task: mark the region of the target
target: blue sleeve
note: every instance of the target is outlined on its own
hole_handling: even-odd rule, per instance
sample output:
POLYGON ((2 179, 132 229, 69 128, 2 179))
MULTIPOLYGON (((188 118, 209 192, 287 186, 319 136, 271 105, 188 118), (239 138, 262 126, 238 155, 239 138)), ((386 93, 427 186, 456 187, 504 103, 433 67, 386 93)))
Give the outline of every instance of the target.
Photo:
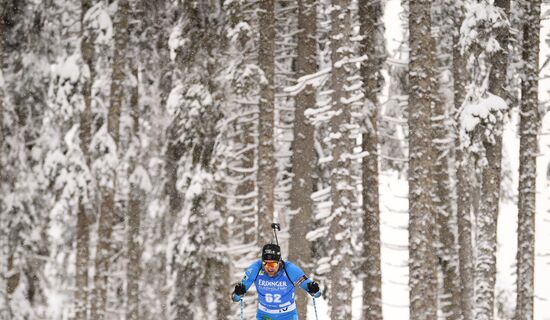
POLYGON ((312 282, 312 280, 308 278, 300 268, 291 262, 285 261, 285 267, 287 272, 290 279, 295 285, 299 285, 301 288, 307 292, 307 284, 312 282))
POLYGON ((241 281, 241 282, 245 287, 247 292, 249 290, 256 278, 260 270, 262 265, 260 260, 257 260, 246 269, 245 275, 241 281))

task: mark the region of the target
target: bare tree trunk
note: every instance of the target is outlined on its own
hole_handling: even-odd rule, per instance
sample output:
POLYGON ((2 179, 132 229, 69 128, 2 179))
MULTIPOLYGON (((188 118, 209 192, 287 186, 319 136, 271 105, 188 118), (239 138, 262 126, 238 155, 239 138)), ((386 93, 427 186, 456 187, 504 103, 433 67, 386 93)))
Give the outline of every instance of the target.
MULTIPOLYGON (((92 299, 91 319, 96 319, 101 320, 106 319, 107 297, 111 252, 111 245, 115 211, 116 175, 116 168, 111 168, 111 185, 100 187, 101 199, 100 215, 98 221, 98 242, 96 250, 96 259, 95 264, 96 272, 94 276, 94 292, 92 299)), ((114 25, 115 33, 115 41, 114 54, 112 66, 112 78, 110 96, 110 106, 107 119, 108 133, 112 138, 117 149, 119 142, 119 130, 121 106, 123 97, 124 89, 123 82, 125 78, 125 73, 126 49, 128 41, 128 24, 129 4, 128 0, 122 0, 118 2, 117 17, 114 25)), ((119 150, 108 150, 112 153, 117 154, 119 150)))
MULTIPOLYGON (((164 252, 161 254, 159 267, 160 277, 159 295, 161 300, 160 303, 161 309, 160 316, 160 320, 168 320, 169 318, 168 306, 169 302, 169 289, 168 285, 170 276, 168 268, 167 254, 168 253, 164 252)), ((168 218, 166 213, 164 213, 161 220, 160 235, 160 239, 167 240, 168 218)))
MULTIPOLYGON (((182 143, 178 141, 180 128, 179 126, 180 120, 177 116, 172 122, 168 128, 166 154, 166 165, 165 169, 166 181, 165 189, 168 199, 168 213, 164 219, 164 233, 168 236, 167 241, 172 236, 174 227, 178 214, 183 208, 183 196, 178 189, 177 185, 178 177, 178 163, 187 150, 182 143)), ((165 261, 165 287, 162 295, 167 299, 163 308, 166 319, 171 319, 174 313, 178 313, 180 309, 178 305, 172 305, 169 296, 169 292, 174 289, 172 285, 169 289, 168 285, 175 272, 176 276, 175 283, 180 283, 182 276, 181 266, 173 261, 165 261), (168 267, 171 263, 172 267, 168 267)), ((177 288, 174 290, 176 295, 186 291, 184 288, 177 288)), ((171 247, 166 250, 176 250, 171 247)))
POLYGON ((383 319, 382 310, 382 301, 381 292, 382 288, 381 271, 380 224, 379 191, 378 140, 378 94, 380 89, 381 52, 377 47, 382 14, 381 1, 361 0, 358 5, 362 39, 360 55, 366 55, 368 59, 361 65, 361 74, 364 84, 364 89, 366 100, 366 107, 368 112, 366 132, 362 136, 362 149, 369 153, 362 159, 363 209, 365 215, 363 221, 364 239, 363 243, 365 260, 363 269, 366 274, 363 283, 363 319, 372 320, 379 320, 383 319))
POLYGON ((167 183, 165 186, 165 191, 169 199, 168 202, 169 213, 168 218, 168 227, 173 226, 177 213, 181 210, 183 197, 177 189, 177 177, 178 179, 177 170, 178 162, 184 154, 184 148, 183 144, 177 142, 178 132, 176 121, 174 121, 168 129, 168 144, 166 150, 166 171, 167 183))
MULTIPOLYGON (((242 216, 241 218, 244 236, 244 243, 251 244, 256 242, 258 238, 257 233, 257 228, 258 220, 257 214, 253 213, 250 209, 257 206, 256 200, 254 194, 256 186, 250 172, 246 172, 241 176, 242 180, 237 189, 237 193, 242 198, 241 205, 246 209, 241 212, 242 216)), ((257 132, 257 126, 255 129, 255 124, 251 122, 246 123, 243 120, 241 127, 243 131, 239 139, 243 142, 243 148, 245 148, 242 159, 242 168, 249 169, 253 169, 255 165, 256 150, 253 147, 256 143, 254 136, 257 132)))
MULTIPOLYGON (((176 186, 178 176, 175 172, 177 164, 183 153, 183 148, 178 148, 178 145, 173 142, 175 138, 175 130, 168 128, 166 138, 169 142, 167 144, 164 156, 165 166, 165 181, 167 181, 163 188, 164 193, 168 199, 168 210, 162 214, 160 239, 164 241, 168 241, 168 235, 173 222, 173 218, 181 207, 181 196, 178 194, 176 186)), ((169 320, 168 306, 169 302, 169 280, 170 276, 167 258, 167 252, 165 251, 160 255, 159 271, 161 275, 159 291, 161 309, 160 320, 169 320)), ((160 82, 159 88, 161 101, 160 104, 163 113, 166 112, 166 107, 172 84, 173 68, 174 64, 170 63, 169 54, 164 54, 161 61, 165 63, 165 68, 163 74, 165 80, 160 82)), ((161 51, 166 53, 169 51, 168 46, 168 36, 159 34, 159 42, 158 46, 166 46, 161 51)), ((154 21, 160 24, 160 19, 154 21)), ((163 14, 159 18, 166 18, 163 14)))
MULTIPOLYGON (((469 155, 462 150, 460 142, 460 135, 457 130, 455 134, 456 181, 458 236, 459 260, 459 267, 461 294, 461 307, 464 320, 473 320, 473 298, 474 294, 473 285, 473 257, 472 238, 471 215, 471 190, 467 172, 471 166, 471 161, 469 155)), ((464 19, 464 11, 462 1, 457 4, 454 23, 453 46, 453 87, 455 112, 459 111, 463 103, 466 92, 466 83, 467 79, 466 68, 466 58, 461 54, 460 35, 460 28, 464 19)))
POLYGON ((346 89, 346 85, 351 74, 350 67, 344 61, 351 56, 350 38, 351 34, 351 2, 347 0, 332 0, 330 43, 332 72, 331 76, 332 96, 332 108, 335 113, 330 120, 330 142, 332 159, 331 166, 330 192, 332 204, 331 215, 332 220, 329 227, 329 252, 332 263, 332 277, 329 289, 329 297, 331 305, 331 318, 345 320, 351 319, 351 287, 352 263, 351 258, 352 250, 350 237, 352 212, 351 203, 352 199, 351 186, 351 162, 349 156, 352 152, 353 145, 350 136, 349 127, 351 123, 351 107, 348 101, 349 93, 346 89))
POLYGON ((77 243, 76 262, 76 283, 75 304, 76 302, 75 311, 75 318, 85 320, 87 316, 88 282, 89 240, 89 220, 87 217, 87 212, 86 207, 81 198, 78 206, 77 223, 77 235, 76 239, 77 243))
POLYGON ((483 169, 482 178, 482 192, 484 196, 477 221, 476 243, 477 249, 477 253, 474 274, 476 284, 474 318, 482 320, 492 320, 494 315, 493 313, 494 305, 494 293, 496 278, 496 260, 497 238, 498 202, 500 187, 500 167, 502 144, 501 138, 493 144, 484 142, 488 166, 483 169))
MULTIPOLYGON (((497 123, 494 127, 494 141, 483 140, 487 163, 483 168, 481 185, 483 197, 481 201, 479 214, 477 220, 476 247, 476 259, 474 273, 474 277, 476 285, 475 297, 474 320, 492 320, 494 316, 494 294, 496 278, 497 222, 498 224, 502 150, 502 123, 497 123)), ((508 58, 508 31, 506 26, 496 30, 496 39, 503 49, 495 53, 491 59, 492 65, 489 76, 489 91, 507 101, 506 81, 508 58)), ((508 17, 510 6, 510 0, 496 0, 495 5, 503 9, 508 17)))
POLYGON ((436 261, 434 241, 435 218, 432 202, 432 169, 431 148, 432 134, 431 130, 432 76, 434 70, 431 34, 431 0, 410 0, 409 4, 410 58, 409 78, 411 91, 409 97, 408 113, 409 137, 409 256, 410 318, 421 320, 435 320, 437 316, 437 294, 436 261))
POLYGON ((258 233, 260 239, 267 239, 270 234, 270 226, 274 216, 274 189, 276 181, 276 168, 274 158, 274 75, 275 63, 274 58, 275 36, 275 27, 274 0, 262 0, 260 4, 259 20, 261 24, 258 57, 259 66, 263 72, 264 79, 261 84, 261 91, 259 109, 259 135, 258 158, 258 233))
MULTIPOLYGON (((4 138, 3 133, 4 98, 3 70, 4 64, 4 31, 5 27, 4 10, 3 1, 0 10, 0 80, 0 106, 0 154, 4 154, 3 145, 4 138)), ((0 200, 0 261, 0 278, 1 276, 4 280, 8 271, 7 258, 9 256, 8 237, 8 229, 5 221, 3 200, 0 200)), ((0 319, 4 320, 9 318, 7 287, 0 287, 0 308, 0 319)), ((0 159, 0 180, 3 185, 4 180, 4 163, 0 159)))
MULTIPOLYGON (((21 277, 22 273, 20 269, 15 267, 14 260, 13 244, 10 248, 10 242, 13 242, 14 239, 8 239, 8 249, 7 268, 7 272, 8 276, 6 278, 6 293, 8 303, 7 310, 10 320, 13 316, 14 312, 12 308, 9 303, 12 298, 13 294, 20 284, 21 277)), ((13 236, 9 235, 9 238, 13 236)))
POLYGON ((461 300, 461 294, 458 257, 457 228, 457 220, 451 205, 451 199, 449 196, 452 192, 450 184, 449 170, 448 147, 449 136, 447 132, 446 116, 442 112, 443 103, 439 101, 434 104, 435 105, 433 118, 437 119, 433 125, 434 135, 434 166, 433 173, 434 189, 435 187, 433 203, 437 222, 438 249, 437 251, 439 264, 443 277, 443 292, 440 300, 442 313, 446 315, 446 319, 462 319, 461 300))
MULTIPOLYGON (((431 122, 432 132, 433 186, 433 205, 436 222, 436 250, 439 262, 437 272, 442 275, 442 292, 438 298, 439 308, 445 319, 452 320, 462 319, 460 280, 459 276, 457 218, 451 202, 452 189, 450 175, 449 160, 453 140, 450 134, 451 127, 449 114, 446 107, 446 98, 440 92, 441 86, 445 84, 441 83, 441 75, 437 70, 444 66, 439 59, 438 41, 444 43, 447 38, 439 34, 431 39, 432 46, 434 74, 432 84, 432 118, 431 122)), ((436 12, 442 14, 436 8, 432 13, 436 12)))
MULTIPOLYGON (((77 217, 76 248, 76 266, 75 319, 80 320, 87 320, 89 280, 88 272, 90 237, 88 213, 89 204, 85 203, 83 195, 80 195, 79 200, 77 217)), ((91 0, 81 0, 81 52, 84 63, 88 68, 90 77, 83 85, 83 95, 85 106, 83 111, 80 116, 80 147, 84 155, 87 165, 90 169, 91 161, 89 150, 92 134, 92 113, 91 109, 92 99, 92 87, 95 76, 94 59, 94 40, 92 36, 93 32, 89 32, 87 36, 84 34, 87 27, 84 21, 84 17, 87 11, 91 8, 93 4, 91 0)))
MULTIPOLYGON (((5 25, 4 12, 5 8, 0 10, 0 79, 4 80, 3 79, 4 59, 4 35, 5 25)), ((4 86, 3 81, 0 84, 0 152, 2 149, 4 139, 3 132, 3 124, 4 102, 4 86)), ((4 181, 2 178, 3 169, 1 161, 0 163, 0 181, 4 181)))
MULTIPOLYGON (((255 102, 257 98, 257 92, 252 84, 244 79, 239 79, 231 86, 240 88, 234 91, 234 101, 227 101, 231 106, 231 111, 236 115, 242 112, 242 116, 238 116, 235 123, 232 140, 234 154, 228 164, 228 180, 224 181, 229 189, 235 188, 236 199, 227 201, 228 213, 236 218, 234 223, 229 228, 228 232, 230 236, 239 240, 244 244, 255 245, 258 231, 257 224, 258 212, 255 185, 258 179, 258 175, 255 163, 257 152, 257 142, 255 138, 258 134, 257 106, 255 102)), ((228 39, 230 52, 235 57, 238 64, 238 69, 242 70, 247 63, 257 64, 251 54, 256 46, 255 39, 241 33, 237 38, 228 39)), ((253 24, 250 14, 243 10, 241 2, 233 1, 227 5, 229 28, 236 28, 240 23, 253 24)), ((239 255, 235 255, 233 260, 240 260, 239 255)))
POLYGON ((525 1, 527 17, 523 27, 523 48, 522 59, 525 64, 525 78, 522 82, 522 94, 520 118, 520 159, 518 197, 518 241, 517 264, 517 289, 516 320, 532 320, 534 316, 533 312, 534 298, 535 233, 536 191, 537 163, 538 143, 537 139, 540 123, 540 117, 538 109, 539 50, 541 15, 541 0, 533 0, 525 1))
MULTIPOLYGON (((139 184, 139 180, 132 179, 132 175, 138 164, 138 158, 130 159, 128 172, 130 177, 130 186, 127 225, 127 252, 128 256, 127 267, 127 304, 126 319, 132 320, 136 320, 140 319, 140 310, 139 287, 141 272, 140 262, 141 260, 141 250, 139 242, 142 207, 142 199, 145 199, 146 194, 139 184)), ((137 82, 131 91, 131 117, 133 121, 132 134, 132 138, 135 142, 135 147, 139 149, 139 119, 140 108, 139 103, 139 83, 137 82)), ((132 62, 132 73, 135 79, 139 79, 137 57, 133 57, 132 62)), ((138 151, 136 155, 138 157, 142 154, 138 151)))
MULTIPOLYGON (((7 319, 13 319, 18 311, 14 310, 12 302, 14 292, 18 289, 22 282, 22 272, 20 262, 18 263, 15 252, 17 246, 20 241, 20 224, 14 223, 11 228, 4 225, 0 226, 5 230, 4 238, 2 244, 3 254, 2 261, 4 269, 1 275, 6 288, 0 288, 4 297, 6 303, 1 307, 6 308, 1 315, 7 319)), ((4 56, 8 50, 6 46, 8 30, 8 23, 11 14, 21 9, 22 3, 16 2, 11 3, 4 1, 0 7, 0 70, 2 73, 2 80, 6 81, 3 79, 4 63, 4 56)), ((13 126, 25 127, 26 123, 26 113, 21 106, 22 103, 18 97, 13 102, 18 123, 13 126)), ((18 213, 16 209, 8 207, 3 200, 0 204, 0 217, 6 222, 10 223, 10 215, 18 213)), ((6 174, 0 171, 3 174, 1 183, 6 185, 1 189, 10 188, 13 190, 13 178, 6 174)), ((4 108, 4 88, 0 88, 0 99, 2 99, 0 107, 4 108)), ((20 63, 21 58, 17 57, 15 62, 20 63)), ((4 111, 2 110, 0 117, 3 120, 4 111)), ((0 122, 0 129, 3 130, 3 122, 0 122)), ((11 129, 18 130, 18 128, 9 128, 11 129)), ((1 144, 3 147, 3 138, 1 144)), ((3 160, 0 165, 4 164, 3 160)), ((2 139, 4 132, 2 131, 2 139)), ((8 163, 5 163, 7 168, 8 163)))
MULTIPOLYGON (((312 270, 312 245, 306 238, 306 234, 311 228, 312 222, 313 202, 310 195, 313 191, 314 153, 314 127, 306 118, 304 114, 306 109, 314 107, 316 102, 315 95, 315 88, 309 85, 297 95, 295 106, 293 153, 292 160, 292 188, 290 194, 290 205, 293 215, 290 225, 289 254, 289 260, 296 262, 301 266, 306 274, 310 274, 312 270)), ((297 77, 315 73, 317 68, 316 63, 317 49, 316 38, 311 35, 316 34, 316 4, 314 0, 298 0, 298 29, 302 31, 297 36, 297 49, 298 55, 296 59, 297 77)), ((305 293, 298 291, 296 297, 299 317, 305 320, 306 316, 308 298, 305 293)))
MULTIPOLYGON (((457 217, 459 252, 459 268, 461 288, 461 308, 463 312, 463 316, 464 320, 473 320, 473 296, 474 292, 473 281, 473 260, 471 208, 471 189, 469 184, 467 171, 471 168, 471 161, 468 154, 458 148, 455 149, 456 155, 456 175, 457 183, 456 187, 457 197, 457 217)), ((460 142, 456 142, 455 145, 460 146, 460 142)))
MULTIPOLYGON (((218 267, 221 271, 219 276, 221 280, 218 284, 216 294, 217 318, 221 320, 229 320, 231 315, 230 300, 226 298, 231 295, 231 270, 230 266, 229 255, 225 255, 225 258, 220 266, 218 267)), ((220 232, 220 239, 222 243, 222 247, 228 245, 230 240, 229 235, 229 228, 227 224, 228 213, 226 207, 227 201, 222 196, 216 196, 215 201, 215 209, 220 212, 225 222, 220 232)), ((224 194, 226 185, 220 181, 216 181, 216 190, 218 194, 224 194)))
MULTIPOLYGON (((5 8, 0 8, 0 80, 0 105, 0 154, 3 154, 3 140, 4 142, 3 129, 4 101, 3 66, 4 68, 4 36, 5 22, 4 15, 5 8)), ((0 200, 0 255, 2 262, 0 262, 0 277, 5 278, 9 269, 6 260, 9 255, 8 238, 8 229, 5 222, 3 201, 0 200)), ((0 308, 0 319, 4 320, 9 318, 7 287, 0 287, 0 304, 4 306, 0 308)), ((0 160, 0 180, 2 184, 5 180, 3 175, 4 173, 3 161, 0 160)))

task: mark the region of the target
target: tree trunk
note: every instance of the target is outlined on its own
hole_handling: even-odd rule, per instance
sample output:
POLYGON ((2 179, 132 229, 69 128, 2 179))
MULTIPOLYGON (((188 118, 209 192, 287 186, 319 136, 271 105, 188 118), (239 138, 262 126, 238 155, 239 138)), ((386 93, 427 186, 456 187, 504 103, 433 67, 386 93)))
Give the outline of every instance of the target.
MULTIPOLYGON (((438 33, 437 37, 432 37, 432 46, 434 73, 432 84, 432 118, 431 122, 432 132, 433 185, 433 205, 436 222, 436 241, 438 261, 437 273, 442 275, 442 292, 438 298, 439 308, 447 320, 457 320, 462 319, 461 300, 461 293, 459 271, 456 212, 452 206, 451 199, 452 190, 449 165, 450 161, 451 146, 453 141, 450 134, 450 118, 446 106, 446 97, 439 92, 445 84, 441 82, 441 74, 437 70, 446 67, 439 58, 442 49, 438 50, 438 42, 445 44, 445 35, 438 33)), ((431 14, 442 14, 437 8, 431 14)))
MULTIPOLYGON (((131 178, 138 163, 139 158, 130 158, 128 173, 130 177, 130 187, 128 208, 127 229, 127 252, 128 256, 127 267, 127 304, 126 319, 131 320, 136 320, 140 319, 140 310, 139 287, 141 272, 140 264, 141 258, 141 250, 139 242, 142 207, 142 199, 145 199, 146 194, 137 181, 131 178)), ((139 99, 139 83, 136 83, 131 92, 131 117, 133 121, 132 134, 132 138, 135 144, 136 152, 136 157, 141 157, 139 145, 139 116, 140 112, 139 99)), ((133 56, 132 63, 132 73, 135 79, 139 79, 137 58, 133 56)), ((137 46, 141 45, 138 42, 137 46)))
POLYGON ((369 58, 361 66, 361 74, 364 85, 368 118, 366 120, 367 126, 362 137, 362 150, 369 153, 362 159, 363 209, 365 215, 363 221, 364 239, 363 243, 365 260, 363 269, 366 274, 363 283, 363 319, 372 320, 379 320, 383 319, 382 310, 382 301, 381 292, 382 288, 381 271, 380 224, 379 190, 378 141, 378 95, 380 88, 381 53, 377 47, 382 14, 382 7, 380 1, 360 0, 359 5, 360 33, 363 37, 361 44, 361 55, 365 55, 369 58))
POLYGON ((349 127, 351 123, 351 107, 348 101, 349 97, 346 85, 351 74, 350 65, 343 62, 351 57, 351 2, 347 0, 332 0, 331 22, 331 40, 330 44, 332 72, 331 77, 332 95, 332 109, 335 113, 330 120, 330 142, 332 159, 331 166, 330 190, 332 205, 331 212, 332 220, 329 227, 329 251, 332 268, 331 272, 332 276, 329 291, 329 298, 331 305, 331 318, 345 320, 351 319, 351 287, 352 263, 351 259, 352 251, 350 234, 351 230, 352 199, 351 186, 351 162, 349 156, 352 152, 353 146, 350 136, 349 127))
MULTIPOLYGON (((4 101, 4 82, 3 78, 4 56, 4 31, 5 29, 4 8, 0 8, 0 87, 0 154, 4 154, 3 145, 4 140, 3 129, 4 101)), ((9 255, 8 238, 8 233, 6 219, 4 214, 2 201, 0 201, 0 255, 2 262, 0 262, 0 278, 6 279, 9 268, 6 260, 9 255)), ((0 320, 9 319, 7 288, 7 283, 6 286, 0 287, 0 304, 5 307, 0 308, 0 320)), ((0 188, 5 181, 4 176, 4 165, 3 161, 0 161, 0 188)))
MULTIPOLYGON (((471 190, 467 172, 471 166, 471 161, 469 155, 462 150, 460 140, 460 133, 455 130, 455 143, 456 181, 458 238, 459 260, 460 288, 461 286, 461 305, 462 315, 464 320, 473 320, 473 298, 474 294, 473 285, 473 257, 472 238, 471 215, 471 190)), ((466 72, 466 58, 461 54, 460 35, 460 28, 464 19, 464 13, 463 4, 461 0, 456 6, 456 10, 454 22, 453 43, 453 97, 455 112, 459 111, 464 101, 466 90, 467 73, 466 72)))
POLYGON ((76 239, 77 243, 76 245, 77 249, 76 256, 76 271, 75 314, 75 319, 80 320, 85 320, 87 316, 88 284, 89 240, 89 220, 87 217, 87 210, 82 198, 79 199, 77 218, 77 232, 76 239))
POLYGON ((488 165, 483 169, 482 178, 482 193, 484 197, 481 204, 479 215, 477 219, 477 225, 476 240, 477 252, 474 276, 476 285, 475 294, 475 301, 474 318, 482 320, 493 320, 494 298, 494 293, 496 278, 496 260, 497 238, 498 202, 500 187, 500 167, 502 144, 501 138, 497 138, 494 143, 484 143, 488 165))
MULTIPOLYGON (((479 214, 477 220, 476 245, 476 258, 474 276, 476 285, 475 292, 474 320, 492 320, 494 316, 494 294, 496 279, 496 265, 497 231, 501 174, 502 144, 502 123, 497 123, 494 127, 494 141, 483 140, 487 163, 483 168, 481 185, 483 197, 481 201, 479 214)), ((508 29, 504 27, 496 30, 496 38, 502 49, 495 53, 491 59, 492 65, 489 76, 489 91, 507 101, 506 82, 508 59, 508 29)), ((495 0, 495 6, 502 8, 508 17, 510 5, 510 0, 495 0)))
MULTIPOLYGON (((314 107, 316 102, 315 95, 315 88, 309 85, 296 96, 294 124, 294 140, 292 146, 293 155, 292 160, 292 185, 290 195, 290 205, 293 216, 290 224, 289 259, 302 267, 307 276, 312 270, 312 245, 306 238, 307 232, 311 230, 313 209, 313 202, 310 196, 313 191, 313 177, 315 163, 314 144, 314 127, 306 118, 304 114, 306 109, 314 107)), ((298 29, 302 31, 297 36, 297 49, 298 55, 296 59, 297 76, 299 77, 316 72, 317 49, 316 38, 311 36, 316 34, 316 4, 314 0, 299 0, 298 5, 298 29)), ((299 289, 296 294, 299 317, 306 320, 308 296, 299 289)))
MULTIPOLYGON (((168 211, 163 220, 164 224, 163 233, 164 231, 166 241, 169 241, 172 236, 178 213, 182 210, 184 195, 180 193, 177 186, 178 178, 178 163, 187 150, 182 143, 178 141, 179 135, 179 119, 177 116, 167 129, 167 144, 165 158, 166 163, 165 167, 166 183, 164 187, 168 200, 168 211)), ((167 299, 162 308, 163 312, 167 319, 172 319, 172 314, 178 310, 177 306, 172 305, 170 301, 170 292, 174 289, 173 285, 169 287, 173 277, 173 273, 176 272, 176 282, 181 278, 180 270, 180 266, 175 264, 173 260, 171 261, 161 261, 164 263, 165 281, 162 296, 167 299)), ((176 249, 170 246, 167 250, 173 251, 176 249)), ((164 260, 168 253, 164 253, 164 260)), ((181 290, 174 290, 178 294, 181 290)))
POLYGON ((522 59, 525 64, 525 77, 521 87, 520 138, 520 155, 518 201, 518 232, 517 273, 517 293, 516 320, 533 320, 534 290, 535 236, 536 190, 537 167, 536 160, 538 149, 537 137, 540 124, 540 118, 538 108, 539 49, 541 14, 541 0, 525 1, 526 9, 526 20, 523 26, 523 48, 522 59))
MULTIPOLYGON (((88 271, 90 236, 88 213, 89 204, 85 203, 83 195, 80 195, 79 200, 77 217, 76 244, 77 249, 76 254, 76 278, 75 282, 76 286, 75 299, 75 319, 80 320, 84 320, 87 318, 89 281, 88 271)), ((86 164, 90 169, 91 161, 89 150, 92 134, 92 114, 91 110, 92 98, 92 87, 95 75, 95 70, 93 62, 94 48, 93 38, 84 35, 86 28, 84 21, 84 16, 93 4, 91 0, 81 0, 81 51, 83 60, 86 66, 89 70, 90 77, 82 86, 85 105, 84 109, 80 116, 80 147, 86 160, 86 164)), ((90 31, 89 35, 94 34, 90 31)))
POLYGON ((452 192, 449 173, 448 142, 450 138, 447 131, 446 117, 442 112, 443 103, 439 101, 435 102, 434 115, 435 122, 433 126, 434 138, 433 149, 434 167, 433 171, 434 191, 433 205, 437 223, 437 235, 438 239, 437 244, 438 248, 437 252, 439 265, 443 278, 443 291, 440 300, 442 313, 446 315, 446 319, 462 319, 461 302, 461 290, 460 285, 457 234, 457 221, 454 210, 451 205, 451 199, 449 196, 452 192))
POLYGON ((432 170, 431 147, 432 135, 431 128, 432 78, 434 67, 431 40, 431 0, 411 0, 409 3, 410 61, 409 78, 411 91, 409 97, 408 113, 409 137, 409 255, 410 319, 427 320, 435 320, 437 316, 437 296, 436 261, 434 241, 435 220, 431 197, 432 193, 432 170))
MULTIPOLYGON (((181 210, 183 203, 182 204, 183 197, 177 189, 177 177, 178 179, 177 171, 178 163, 184 153, 185 148, 182 143, 177 143, 178 131, 176 121, 173 121, 168 130, 167 138, 168 140, 166 151, 166 167, 165 172, 167 180, 165 187, 165 191, 168 197, 168 206, 169 210, 168 219, 168 229, 173 226, 178 212, 181 210)), ((171 233, 169 229, 167 233, 171 233)))
MULTIPOLYGON (((181 196, 178 194, 176 186, 178 176, 175 172, 177 164, 183 153, 183 148, 178 148, 178 145, 172 142, 175 138, 175 130, 168 126, 166 134, 167 144, 164 155, 165 168, 164 177, 165 184, 163 187, 163 193, 168 199, 168 210, 162 214, 160 232, 160 238, 164 241, 169 241, 168 236, 170 233, 173 222, 173 218, 181 207, 181 196)), ((163 81, 159 82, 160 104, 162 114, 166 113, 167 102, 172 86, 172 80, 174 72, 174 64, 170 62, 168 44, 169 37, 159 29, 159 39, 158 41, 159 51, 163 52, 161 59, 165 66, 163 69, 163 81)), ((161 309, 160 320, 169 320, 169 295, 170 291, 169 282, 171 277, 168 266, 170 262, 167 258, 167 251, 172 249, 169 248, 160 254, 159 272, 161 273, 159 284, 159 292, 161 309)), ((153 21, 158 24, 161 24, 161 20, 167 16, 162 15, 153 21)), ((167 5, 161 8, 166 9, 167 5)))
MULTIPOLYGON (((4 82, 3 78, 4 60, 4 31, 5 27, 4 12, 5 9, 0 9, 0 80, 0 97, 0 152, 2 149, 4 139, 3 132, 3 124, 4 102, 4 82)), ((4 181, 2 176, 3 172, 2 162, 0 162, 0 181, 4 181)))
MULTIPOLYGON (((181 159, 187 150, 182 143, 178 141, 180 130, 180 120, 177 115, 168 128, 168 139, 166 151, 166 165, 165 172, 167 181, 165 187, 168 199, 168 214, 165 218, 165 231, 169 239, 174 235, 174 228, 178 214, 182 210, 184 195, 180 193, 177 186, 178 178, 178 164, 181 159)), ((167 317, 166 319, 170 319, 180 314, 180 305, 169 302, 170 298, 169 292, 173 291, 176 298, 184 293, 186 288, 180 288, 176 285, 181 282, 183 278, 183 271, 181 265, 175 262, 174 258, 170 261, 165 262, 172 267, 166 267, 166 287, 163 293, 167 300, 166 305, 163 309, 167 317), (172 282, 170 278, 173 278, 175 272, 175 283, 168 289, 168 284, 172 282)), ((175 247, 171 247, 166 250, 172 250, 176 255, 177 251, 175 247)))
MULTIPOLYGON (((91 319, 95 319, 102 320, 106 318, 107 296, 111 253, 111 237, 113 229, 115 209, 116 175, 116 168, 111 168, 111 185, 100 187, 101 198, 100 213, 98 221, 98 241, 96 251, 96 259, 95 263, 96 273, 94 276, 94 292, 92 299, 91 319)), ((128 0, 121 0, 118 4, 117 15, 114 26, 115 32, 115 39, 114 54, 112 66, 112 78, 110 96, 110 106, 107 119, 108 133, 112 138, 117 149, 119 141, 119 133, 120 115, 124 89, 123 84, 125 77, 125 73, 126 49, 128 41, 128 22, 129 4, 128 0)), ((116 157, 119 150, 109 150, 116 157)))
MULTIPOLYGON (((5 27, 4 10, 3 7, 0 11, 0 89, 0 154, 4 154, 3 145, 4 140, 3 129, 4 101, 4 82, 3 78, 4 56, 4 31, 5 27)), ((8 271, 7 258, 9 254, 8 239, 8 230, 5 216, 3 213, 3 206, 0 200, 0 255, 2 262, 0 262, 0 278, 1 276, 4 280, 8 271)), ((6 307, 0 308, 0 320, 9 319, 8 300, 7 293, 7 286, 3 287, 0 287, 0 304, 6 307)), ((4 165, 3 161, 0 161, 0 188, 5 181, 4 174, 4 165)))
POLYGON ((269 239, 271 222, 273 222, 274 212, 274 190, 276 179, 276 168, 274 158, 274 75, 275 63, 274 58, 275 36, 275 27, 274 0, 264 0, 260 2, 259 20, 261 24, 258 57, 259 67, 262 69, 264 78, 261 84, 259 111, 259 135, 258 158, 258 231, 259 239, 269 239))
POLYGON ((238 206, 241 208, 238 215, 239 224, 242 228, 243 238, 243 243, 248 244, 255 244, 257 240, 257 215, 253 210, 257 206, 255 194, 255 180, 252 173, 255 166, 256 149, 254 147, 256 143, 254 136, 257 132, 257 128, 253 122, 249 119, 239 119, 239 132, 235 140, 236 144, 241 146, 242 150, 239 150, 242 154, 239 164, 244 171, 238 175, 240 182, 237 187, 238 206))
MULTIPOLYGON (((226 320, 230 319, 231 311, 230 300, 226 298, 231 295, 232 291, 231 282, 231 264, 229 260, 230 256, 226 254, 222 263, 218 267, 220 271, 219 276, 220 281, 217 283, 216 294, 217 318, 221 320, 226 320)), ((223 246, 227 246, 230 242, 228 221, 227 223, 228 213, 226 206, 227 202, 225 198, 220 196, 216 196, 215 201, 215 210, 219 212, 224 220, 224 223, 220 231, 220 239, 223 246)), ((221 181, 216 181, 216 190, 218 194, 223 194, 226 190, 226 184, 221 181)))

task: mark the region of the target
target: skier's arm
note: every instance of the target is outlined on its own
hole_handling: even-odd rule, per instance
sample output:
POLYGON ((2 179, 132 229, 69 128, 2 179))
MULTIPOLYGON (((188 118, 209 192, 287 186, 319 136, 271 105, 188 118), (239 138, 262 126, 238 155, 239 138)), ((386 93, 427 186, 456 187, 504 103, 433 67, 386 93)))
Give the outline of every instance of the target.
POLYGON ((291 281, 297 285, 305 291, 311 295, 318 298, 321 294, 319 290, 319 285, 315 282, 308 278, 302 270, 297 266, 292 263, 286 263, 285 266, 287 269, 288 274, 291 279, 291 281))
POLYGON ((260 270, 261 266, 261 261, 257 261, 249 266, 246 271, 245 275, 241 281, 235 285, 235 289, 232 295, 233 301, 238 301, 242 298, 240 297, 245 294, 254 282, 257 275, 260 270))
POLYGON ((243 278, 240 283, 244 285, 245 291, 248 291, 254 282, 262 266, 260 259, 252 264, 248 267, 243 278))

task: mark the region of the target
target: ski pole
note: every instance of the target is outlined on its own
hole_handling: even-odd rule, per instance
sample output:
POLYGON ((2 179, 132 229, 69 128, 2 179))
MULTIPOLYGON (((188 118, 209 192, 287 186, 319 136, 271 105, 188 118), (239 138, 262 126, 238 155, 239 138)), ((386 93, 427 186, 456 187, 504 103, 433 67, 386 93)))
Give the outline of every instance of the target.
POLYGON ((243 320, 244 320, 244 303, 242 298, 241 297, 240 304, 240 319, 243 320))
POLYGON ((278 223, 272 223, 271 226, 273 230, 275 237, 277 245, 279 245, 276 231, 280 231, 280 224, 278 223))
POLYGON ((315 314, 315 319, 318 320, 318 315, 316 306, 315 297, 312 297, 313 303, 315 314))

